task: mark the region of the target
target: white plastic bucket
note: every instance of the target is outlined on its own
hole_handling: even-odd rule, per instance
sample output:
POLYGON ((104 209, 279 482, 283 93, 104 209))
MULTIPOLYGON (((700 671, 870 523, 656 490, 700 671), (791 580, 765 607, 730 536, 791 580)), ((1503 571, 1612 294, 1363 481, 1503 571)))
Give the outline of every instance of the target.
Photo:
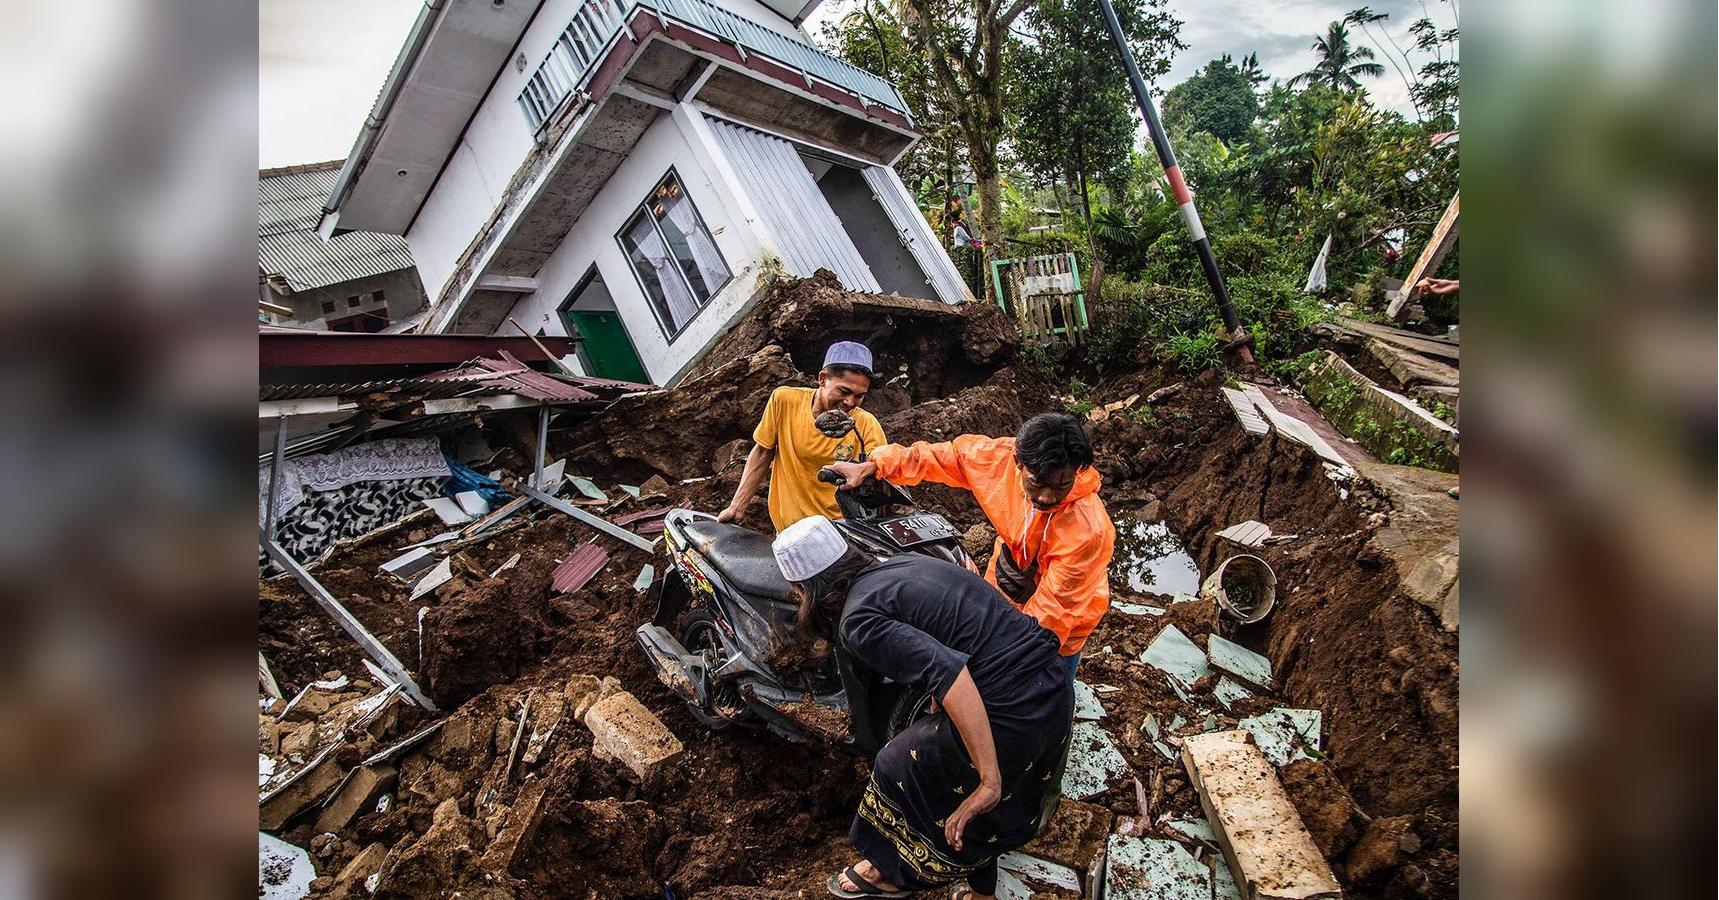
POLYGON ((1277 580, 1273 569, 1261 558, 1250 554, 1238 554, 1225 560, 1202 582, 1201 597, 1214 600, 1223 611, 1244 624, 1256 623, 1264 619, 1274 607, 1277 580))

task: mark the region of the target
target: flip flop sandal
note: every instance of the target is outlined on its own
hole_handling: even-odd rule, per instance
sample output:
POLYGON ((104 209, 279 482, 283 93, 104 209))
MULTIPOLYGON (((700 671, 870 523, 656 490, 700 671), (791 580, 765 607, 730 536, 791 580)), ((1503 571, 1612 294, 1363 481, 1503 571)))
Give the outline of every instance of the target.
POLYGON ((845 900, 859 900, 859 898, 904 898, 910 896, 911 892, 899 890, 895 891, 883 891, 867 880, 860 876, 854 866, 848 866, 843 873, 830 876, 826 883, 829 893, 845 900), (859 887, 859 891, 847 891, 840 883, 843 874, 853 883, 859 887))
POLYGON ((973 896, 977 893, 973 889, 965 885, 960 885, 952 888, 949 896, 951 900, 962 900, 967 897, 973 896))

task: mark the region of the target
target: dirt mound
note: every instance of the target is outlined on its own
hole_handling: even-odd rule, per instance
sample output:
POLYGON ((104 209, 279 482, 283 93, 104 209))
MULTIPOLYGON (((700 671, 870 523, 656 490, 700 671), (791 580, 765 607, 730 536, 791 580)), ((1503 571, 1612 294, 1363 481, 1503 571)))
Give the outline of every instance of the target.
POLYGON ((724 361, 749 355, 771 344, 786 348, 797 368, 815 373, 829 344, 842 340, 860 341, 874 352, 874 367, 883 381, 873 389, 878 394, 885 385, 906 393, 872 409, 880 416, 896 410, 903 399, 916 402, 943 397, 984 380, 995 369, 1015 363, 1021 344, 1018 333, 993 304, 975 303, 953 306, 932 301, 846 291, 832 272, 821 270, 806 279, 779 278, 750 314, 713 347, 699 371, 720 367, 724 361))
POLYGON ((780 386, 810 384, 810 380, 795 369, 781 347, 771 346, 740 358, 732 358, 710 373, 684 382, 676 389, 626 396, 604 411, 563 434, 552 434, 551 449, 554 456, 570 458, 570 471, 638 484, 655 474, 674 480, 712 475, 711 456, 724 445, 738 439, 749 439, 771 391, 780 386))
POLYGON ((523 551, 520 563, 505 572, 428 607, 423 616, 423 656, 420 668, 425 688, 437 703, 453 707, 493 684, 511 680, 540 655, 540 643, 545 633, 551 572, 572 547, 539 546, 523 551))

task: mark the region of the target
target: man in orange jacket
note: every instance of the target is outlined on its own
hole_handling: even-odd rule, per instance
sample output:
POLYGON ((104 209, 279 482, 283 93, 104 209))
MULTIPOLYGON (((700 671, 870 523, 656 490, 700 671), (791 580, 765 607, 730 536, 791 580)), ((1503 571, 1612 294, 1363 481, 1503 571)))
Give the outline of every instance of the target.
POLYGON ((993 553, 985 576, 1002 594, 1058 636, 1072 678, 1085 642, 1109 606, 1108 572, 1116 531, 1098 495, 1102 477, 1091 467, 1094 452, 1078 418, 1062 413, 1047 413, 1028 420, 1014 439, 961 434, 949 443, 877 446, 865 462, 839 462, 829 465, 851 488, 874 476, 902 486, 928 481, 971 490, 998 534, 998 546, 993 553))

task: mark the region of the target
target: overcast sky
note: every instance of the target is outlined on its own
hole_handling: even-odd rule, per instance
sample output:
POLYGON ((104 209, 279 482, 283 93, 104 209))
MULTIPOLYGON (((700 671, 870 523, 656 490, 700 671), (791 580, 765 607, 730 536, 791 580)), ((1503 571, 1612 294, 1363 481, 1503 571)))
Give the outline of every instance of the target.
MULTIPOLYGON (((259 166, 270 167, 343 158, 349 151, 423 0, 259 0, 260 125, 259 166)), ((1363 0, 1170 0, 1170 9, 1184 22, 1180 35, 1189 48, 1179 54, 1161 88, 1172 86, 1225 52, 1237 59, 1257 50, 1264 71, 1285 79, 1309 68, 1315 59, 1310 44, 1327 26, 1363 0)), ((1407 27, 1423 14, 1420 0, 1373 0, 1372 9, 1392 14, 1384 24, 1403 47, 1409 45, 1407 27)), ((1386 75, 1366 82, 1376 102, 1409 113, 1410 106, 1402 79, 1387 65, 1386 75)), ((820 22, 842 16, 858 0, 827 0, 807 24, 814 35, 820 22)), ((1427 0, 1425 5, 1441 28, 1454 24, 1448 3, 1427 0)))

